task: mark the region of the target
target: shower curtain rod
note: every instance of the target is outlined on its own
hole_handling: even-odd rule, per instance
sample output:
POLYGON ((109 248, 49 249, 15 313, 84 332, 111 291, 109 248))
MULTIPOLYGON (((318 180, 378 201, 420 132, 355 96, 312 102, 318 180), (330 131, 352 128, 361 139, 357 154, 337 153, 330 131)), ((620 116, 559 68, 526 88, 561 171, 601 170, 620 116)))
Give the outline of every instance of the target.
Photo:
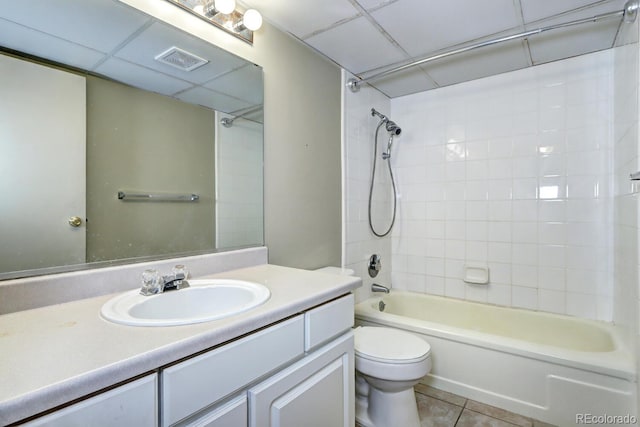
POLYGON ((420 59, 373 75, 365 78, 350 78, 346 85, 353 92, 359 91, 361 84, 399 72, 415 66, 458 54, 504 42, 536 35, 544 32, 561 28, 569 27, 591 22, 596 22, 622 16, 625 23, 631 23, 635 21, 638 10, 638 0, 628 0, 625 5, 623 10, 606 13, 587 18, 572 21, 531 30, 516 34, 486 41, 420 59))
POLYGON ((233 123, 236 119, 243 118, 255 112, 259 111, 263 109, 263 105, 259 105, 243 109, 237 110, 235 112, 229 113, 232 117, 225 117, 220 120, 220 123, 226 127, 231 127, 233 123))

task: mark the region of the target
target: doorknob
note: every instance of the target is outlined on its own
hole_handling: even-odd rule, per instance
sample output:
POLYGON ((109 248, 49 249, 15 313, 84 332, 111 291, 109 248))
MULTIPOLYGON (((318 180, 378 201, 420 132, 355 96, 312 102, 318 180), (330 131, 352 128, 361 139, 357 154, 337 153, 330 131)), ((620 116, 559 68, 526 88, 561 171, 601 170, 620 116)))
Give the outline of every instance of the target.
POLYGON ((69 225, 73 227, 80 227, 82 223, 82 219, 81 218, 76 216, 73 216, 68 219, 68 221, 69 225))

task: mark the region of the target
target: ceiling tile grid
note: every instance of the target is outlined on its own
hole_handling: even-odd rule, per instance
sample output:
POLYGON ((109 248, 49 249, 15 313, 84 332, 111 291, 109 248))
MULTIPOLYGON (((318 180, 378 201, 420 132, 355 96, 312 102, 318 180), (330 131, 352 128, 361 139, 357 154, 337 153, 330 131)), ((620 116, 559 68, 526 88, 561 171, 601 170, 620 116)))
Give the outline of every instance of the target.
MULTIPOLYGON (((626 0, 574 0, 552 1, 528 0, 368 0, 303 0, 296 2, 284 0, 244 0, 245 5, 259 9, 266 19, 282 30, 287 31, 353 74, 367 77, 413 59, 418 59, 498 37, 621 10, 626 0)), ((426 64, 369 83, 391 98, 510 71, 614 47, 621 23, 621 16, 610 20, 546 32, 529 38, 483 48, 426 64)))

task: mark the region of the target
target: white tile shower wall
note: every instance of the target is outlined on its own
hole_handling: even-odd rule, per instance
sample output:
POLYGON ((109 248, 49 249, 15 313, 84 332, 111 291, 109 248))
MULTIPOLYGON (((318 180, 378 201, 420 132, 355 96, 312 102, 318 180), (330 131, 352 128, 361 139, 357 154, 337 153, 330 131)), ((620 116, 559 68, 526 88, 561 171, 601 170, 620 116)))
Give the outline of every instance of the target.
MULTIPOLYGON (((363 286, 356 291, 356 301, 361 301, 369 297, 371 283, 378 283, 385 286, 391 286, 391 234, 385 237, 377 237, 370 231, 368 221, 368 203, 374 148, 373 142, 375 130, 379 120, 371 116, 371 107, 385 114, 389 114, 391 100, 379 92, 365 85, 357 94, 343 89, 343 112, 344 116, 343 155, 344 207, 343 266, 353 269, 363 280, 363 286), (380 254, 382 261, 382 270, 375 279, 370 278, 367 272, 367 261, 372 254, 380 254)), ((392 198, 385 162, 380 159, 380 151, 378 150, 376 185, 372 213, 373 223, 379 233, 388 227, 391 218, 392 198)), ((381 131, 379 137, 379 148, 386 144, 388 134, 381 131)), ((343 72, 343 83, 352 76, 343 72)))
POLYGON ((476 301, 606 320, 612 319, 613 295, 611 275, 611 236, 612 85, 613 51, 605 51, 391 100, 392 116, 404 129, 398 141, 394 165, 401 195, 399 225, 394 229, 392 242, 393 264, 392 281, 394 287, 476 301), (464 265, 469 262, 486 264, 490 271, 490 285, 467 284, 463 280, 464 265))
POLYGON ((614 201, 614 313, 613 320, 627 331, 627 341, 631 349, 635 348, 638 341, 640 303, 638 299, 639 293, 639 257, 638 243, 640 239, 638 219, 638 184, 629 180, 629 174, 640 170, 638 147, 638 95, 639 79, 638 22, 631 26, 624 26, 619 37, 625 45, 615 49, 614 54, 614 201))

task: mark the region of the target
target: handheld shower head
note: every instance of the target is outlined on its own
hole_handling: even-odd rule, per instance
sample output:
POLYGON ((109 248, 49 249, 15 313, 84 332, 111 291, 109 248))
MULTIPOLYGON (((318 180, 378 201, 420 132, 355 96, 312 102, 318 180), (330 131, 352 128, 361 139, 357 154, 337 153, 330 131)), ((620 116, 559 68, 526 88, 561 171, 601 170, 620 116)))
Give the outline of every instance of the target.
POLYGON ((394 122, 390 120, 386 122, 386 130, 392 135, 399 136, 401 133, 401 128, 394 122))

